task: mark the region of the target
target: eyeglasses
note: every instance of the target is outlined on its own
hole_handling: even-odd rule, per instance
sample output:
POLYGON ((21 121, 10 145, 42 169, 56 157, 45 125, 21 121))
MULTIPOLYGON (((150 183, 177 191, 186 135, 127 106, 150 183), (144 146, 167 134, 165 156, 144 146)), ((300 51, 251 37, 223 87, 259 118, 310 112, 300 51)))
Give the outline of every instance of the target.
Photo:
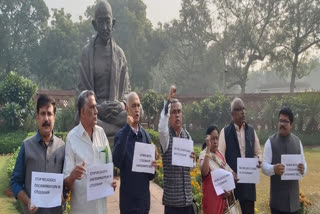
POLYGON ((281 119, 280 118, 279 123, 289 124, 291 122, 289 120, 281 119))
POLYGON ((176 109, 178 110, 172 110, 170 113, 170 114, 177 115, 182 113, 181 109, 176 109))

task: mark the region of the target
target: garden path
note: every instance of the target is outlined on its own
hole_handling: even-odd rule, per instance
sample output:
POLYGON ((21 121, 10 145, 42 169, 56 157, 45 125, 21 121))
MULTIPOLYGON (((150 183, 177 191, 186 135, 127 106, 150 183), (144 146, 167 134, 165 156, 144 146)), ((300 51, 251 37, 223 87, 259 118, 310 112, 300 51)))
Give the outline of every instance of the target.
MULTIPOLYGON (((150 186, 151 204, 150 213, 155 214, 163 214, 164 212, 164 208, 162 204, 162 198, 163 192, 162 188, 153 182, 150 182, 150 186)), ((107 213, 118 214, 120 214, 119 207, 119 193, 120 183, 120 179, 118 179, 117 182, 117 186, 115 194, 111 197, 108 197, 107 202, 107 213)))

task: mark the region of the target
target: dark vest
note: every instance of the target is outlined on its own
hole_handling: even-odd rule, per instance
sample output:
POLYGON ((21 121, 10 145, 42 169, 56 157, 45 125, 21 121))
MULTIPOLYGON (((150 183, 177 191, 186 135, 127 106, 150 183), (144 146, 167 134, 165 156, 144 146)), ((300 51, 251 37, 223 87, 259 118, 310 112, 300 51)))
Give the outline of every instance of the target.
MULTIPOLYGON (((281 176, 277 175, 271 176, 270 195, 270 207, 277 210, 284 212, 294 212, 298 211, 300 207, 299 200, 299 182, 296 180, 281 180, 281 176)), ((279 163, 281 163, 281 154, 301 154, 300 144, 300 140, 295 135, 291 134, 286 137, 282 137, 277 133, 269 138, 271 143, 272 153, 272 165, 279 163)))
MULTIPOLYGON (((237 157, 241 157, 238 139, 234 124, 233 122, 224 128, 225 135, 226 149, 225 155, 226 161, 233 171, 237 173, 237 157)), ((234 191, 236 199, 243 200, 256 201, 256 193, 255 184, 248 184, 238 183, 234 191)), ((245 157, 250 158, 254 157, 254 153, 255 137, 254 129, 249 125, 245 123, 245 157)))
POLYGON ((163 203, 165 206, 178 207, 184 207, 192 205, 192 199, 193 201, 191 186, 191 181, 190 172, 191 168, 187 167, 176 166, 172 165, 172 149, 173 137, 177 137, 190 139, 189 133, 184 129, 181 130, 180 136, 176 136, 175 132, 170 126, 169 131, 169 143, 167 151, 164 153, 162 153, 163 169, 164 176, 163 177, 163 190, 164 188, 163 197, 163 203))
MULTIPOLYGON (((62 173, 63 169, 64 160, 65 152, 65 146, 63 141, 55 136, 53 136, 53 142, 51 142, 47 148, 43 142, 39 142, 36 135, 24 140, 25 156, 25 164, 26 168, 25 175, 25 181, 24 185, 25 191, 30 198, 32 175, 32 171, 40 172, 57 173, 62 173)), ((62 213, 62 209, 60 205, 59 207, 49 208, 39 208, 36 213, 43 214, 53 214, 62 213)), ((26 204, 24 206, 24 213, 28 213, 26 204)))

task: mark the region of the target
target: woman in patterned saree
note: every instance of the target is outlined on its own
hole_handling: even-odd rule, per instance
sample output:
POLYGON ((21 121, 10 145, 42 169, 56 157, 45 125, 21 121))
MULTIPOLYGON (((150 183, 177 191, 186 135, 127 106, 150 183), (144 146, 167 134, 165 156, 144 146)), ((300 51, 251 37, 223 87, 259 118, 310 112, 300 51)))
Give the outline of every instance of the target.
POLYGON ((226 202, 225 198, 226 198, 232 194, 226 192, 219 196, 217 195, 213 185, 210 172, 216 169, 224 169, 230 172, 233 172, 231 168, 226 163, 225 159, 222 154, 218 151, 219 131, 218 126, 212 125, 208 127, 206 134, 207 135, 206 140, 206 147, 200 154, 200 167, 202 178, 202 182, 203 198, 202 200, 203 214, 223 214, 226 206, 226 202))

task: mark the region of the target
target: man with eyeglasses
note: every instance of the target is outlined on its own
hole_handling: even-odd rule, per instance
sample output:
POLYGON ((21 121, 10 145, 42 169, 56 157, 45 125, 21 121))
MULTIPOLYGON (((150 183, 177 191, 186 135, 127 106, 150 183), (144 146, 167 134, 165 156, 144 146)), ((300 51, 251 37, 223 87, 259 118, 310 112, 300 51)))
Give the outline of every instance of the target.
MULTIPOLYGON (((233 171, 237 172, 237 157, 246 158, 252 158, 257 157, 259 163, 258 168, 261 164, 261 152, 260 143, 256 133, 252 126, 251 126, 245 122, 245 107, 244 102, 238 97, 233 100, 231 104, 231 108, 232 122, 221 130, 219 141, 219 150, 225 157, 226 161, 233 171)), ((254 214, 254 203, 256 199, 256 188, 254 184, 237 183, 234 191, 235 197, 239 200, 243 214, 254 214)))
POLYGON ((291 133, 293 127, 294 115, 289 107, 282 107, 279 113, 279 117, 278 132, 270 137, 265 144, 264 151, 264 157, 262 166, 262 170, 265 175, 270 176, 271 181, 270 196, 270 206, 272 214, 287 214, 291 213, 293 214, 298 213, 300 208, 299 197, 299 180, 281 180, 281 176, 284 174, 285 166, 281 162, 281 155, 286 154, 301 154, 302 158, 302 163, 298 164, 298 171, 303 175, 305 175, 307 168, 302 145, 300 140, 298 137, 291 133))
MULTIPOLYGON (((160 115, 159 128, 159 135, 162 153, 163 169, 164 176, 163 177, 163 190, 164 190, 162 203, 165 207, 164 214, 194 214, 192 203, 193 201, 192 195, 190 174, 191 168, 189 167, 185 167, 172 165, 172 146, 174 137, 181 138, 191 139, 190 134, 182 126, 182 105, 177 99, 173 99, 176 93, 176 86, 170 86, 168 100, 165 102, 164 107, 160 115)), ((195 155, 193 151, 189 156, 195 161, 195 155)))

